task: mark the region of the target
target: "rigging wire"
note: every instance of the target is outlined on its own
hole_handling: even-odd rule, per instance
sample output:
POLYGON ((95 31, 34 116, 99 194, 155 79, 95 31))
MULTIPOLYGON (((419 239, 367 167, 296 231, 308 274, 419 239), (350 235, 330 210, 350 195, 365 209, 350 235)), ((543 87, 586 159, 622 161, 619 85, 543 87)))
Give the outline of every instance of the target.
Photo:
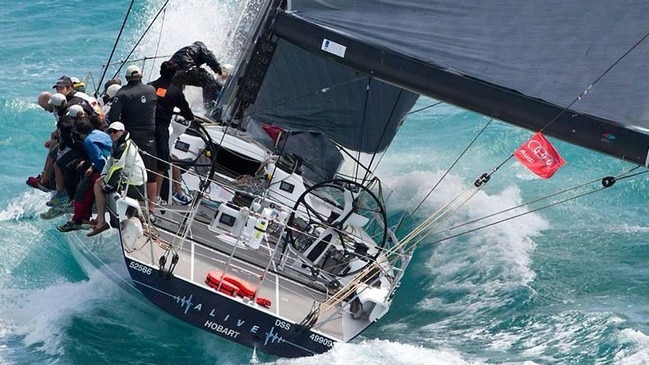
POLYGON ((602 186, 600 188, 576 195, 541 206, 520 214, 515 215, 493 222, 450 236, 441 239, 427 244, 432 245, 444 241, 485 228, 517 218, 522 216, 558 205, 609 188, 617 181, 641 175, 649 172, 649 170, 645 170, 637 173, 630 173, 641 166, 637 166, 629 171, 621 174, 617 177, 609 176, 602 178, 598 178, 552 194, 493 213, 446 229, 442 231, 430 232, 418 239, 419 242, 432 234, 438 234, 472 224, 501 214, 554 197, 578 189, 582 188, 595 182, 601 181, 602 186))
MULTIPOLYGON (((406 214, 402 216, 397 225, 395 231, 399 230, 403 222, 411 217, 421 208, 423 204, 431 195, 434 191, 456 165, 459 161, 468 151, 477 140, 484 132, 489 125, 493 122, 493 118, 490 118, 489 120, 483 127, 475 136, 472 141, 468 144, 439 179, 429 191, 426 195, 413 210, 406 214)), ((440 105, 438 103, 431 106, 440 105)))
MULTIPOLYGON (((335 145, 336 145, 339 150, 341 154, 345 155, 356 165, 360 168, 362 168, 366 170, 366 174, 370 175, 371 174, 370 167, 354 156, 342 145, 332 140, 331 142, 335 145)), ((353 176, 349 176, 350 180, 353 176)))
POLYGON ((649 170, 643 170, 643 171, 631 174, 631 172, 636 170, 640 168, 642 166, 636 166, 636 167, 632 169, 627 173, 621 176, 614 179, 617 181, 633 177, 641 175, 646 173, 649 172, 649 170))
MULTIPOLYGON (((377 155, 379 154, 378 148, 384 139, 388 130, 388 127, 393 117, 402 95, 403 95, 404 90, 399 90, 399 96, 393 104, 390 114, 388 118, 388 123, 385 124, 380 137, 377 142, 377 146, 374 148, 375 152, 373 153, 368 165, 371 168, 377 155)), ((362 184, 371 179, 373 174, 370 171, 370 169, 366 169, 365 174, 362 181, 362 184)), ((378 167, 382 159, 385 155, 385 153, 381 153, 375 168, 378 167)), ((396 129, 398 129, 400 125, 396 125, 396 129)), ((400 123, 404 121, 401 119, 400 123)))
MULTIPOLYGON (((165 55, 147 56, 146 56, 139 58, 135 58, 128 60, 133 63, 141 61, 145 64, 147 60, 153 60, 163 58, 167 59, 171 57, 172 55, 173 54, 169 54, 165 55)), ((121 60, 120 61, 112 62, 109 66, 119 65, 125 63, 123 62, 125 61, 121 60)))
MULTIPOLYGON (((355 159, 355 163, 362 166, 366 170, 365 175, 363 182, 369 180, 373 174, 370 169, 377 155, 380 157, 376 163, 376 166, 379 166, 381 164, 382 160, 385 156, 385 150, 384 153, 375 153, 372 157, 367 166, 361 164, 361 162, 355 159)), ((442 102, 437 102, 427 106, 414 111, 409 112, 407 115, 410 115, 442 104, 442 102)), ((390 117, 391 119, 393 114, 396 109, 396 103, 394 103, 392 111, 390 117)), ((383 133, 380 139, 381 141, 387 129, 384 129, 383 133)), ((404 92, 402 90, 400 93, 404 92)))
POLYGON ((109 66, 111 62, 124 29, 130 13, 135 1, 136 0, 132 0, 128 8, 117 36, 114 44, 105 67, 103 68, 101 76, 99 82, 95 87, 95 91, 94 93, 96 98, 98 95, 98 89, 103 82, 104 79, 109 66))
POLYGON ((126 57, 124 62, 120 65, 113 75, 113 78, 117 76, 121 70, 124 64, 128 61, 148 32, 162 12, 166 9, 166 7, 170 0, 166 0, 165 2, 152 20, 149 24, 126 57))
MULTIPOLYGON (((158 53, 160 46, 164 28, 165 23, 166 9, 163 9, 163 15, 161 21, 160 34, 159 32, 158 40, 156 44, 156 48, 153 57, 150 57, 151 59, 155 59, 158 58, 158 53)), ((155 70, 154 69, 155 63, 156 62, 152 63, 151 68, 149 72, 149 75, 153 75, 155 70)), ((143 62, 145 63, 147 59, 149 59, 149 57, 145 58, 144 58, 143 62)))
POLYGON ((398 245, 390 250, 393 251, 398 247, 411 247, 421 241, 418 237, 430 227, 434 222, 439 222, 441 218, 450 218, 451 214, 456 212, 470 200, 474 197, 477 192, 481 190, 481 187, 477 187, 471 191, 465 191, 457 196, 437 211, 430 216, 408 233, 405 237, 400 240, 398 245), (413 245, 409 243, 417 238, 417 239, 413 245), (456 201, 460 202, 453 206, 456 201))
POLYGON ((440 101, 437 102, 432 104, 421 108, 419 109, 410 111, 407 115, 411 115, 428 109, 436 106, 442 104, 442 102, 440 101))
MULTIPOLYGON (((359 148, 356 152, 357 159, 361 161, 361 147, 363 144, 363 138, 366 126, 368 121, 366 116, 368 115, 367 111, 369 103, 371 85, 374 78, 369 77, 365 86, 365 97, 361 120, 361 130, 359 134, 357 143, 358 143, 359 148)), ((355 180, 359 177, 359 167, 357 164, 354 169, 353 175, 355 180)), ((367 172, 363 175, 367 177, 367 172)))
MULTIPOLYGON (((486 228, 520 217, 545 209, 549 208, 556 205, 562 204, 566 202, 574 200, 581 197, 589 195, 602 190, 606 189, 606 187, 600 187, 602 188, 595 189, 585 193, 554 202, 548 204, 522 213, 493 222, 486 224, 482 226, 467 230, 460 233, 443 238, 426 244, 431 245, 445 241, 454 238, 486 228)), ((420 242, 431 234, 430 232, 419 238, 418 242, 420 242)))
POLYGON ((435 234, 441 233, 445 231, 449 231, 487 219, 507 212, 521 208, 525 206, 537 203, 542 201, 577 189, 582 188, 593 183, 602 180, 598 178, 593 180, 580 184, 570 188, 566 189, 526 202, 520 204, 479 218, 469 221, 463 223, 446 229, 442 231, 435 232, 435 234))

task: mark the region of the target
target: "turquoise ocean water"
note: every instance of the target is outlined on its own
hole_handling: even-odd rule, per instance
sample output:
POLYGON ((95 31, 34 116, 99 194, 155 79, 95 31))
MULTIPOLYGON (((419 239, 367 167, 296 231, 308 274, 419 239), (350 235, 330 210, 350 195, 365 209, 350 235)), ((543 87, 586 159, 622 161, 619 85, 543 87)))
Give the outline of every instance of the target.
MULTIPOLYGON (((649 364, 649 223, 646 215, 649 190, 646 174, 620 181, 615 186, 547 209, 534 210, 553 200, 531 204, 505 214, 515 219, 439 242, 446 237, 486 223, 447 229, 591 181, 596 181, 572 192, 573 196, 598 190, 598 179, 630 170, 632 165, 553 140, 567 163, 551 180, 539 180, 514 161, 508 161, 493 177, 491 182, 425 239, 387 316, 352 343, 336 345, 331 352, 310 358, 287 360, 258 356, 260 363, 282 364, 649 364)), ((2 1, 0 5, 0 175, 0 364, 248 364, 251 351, 184 324, 122 291, 99 273, 85 275, 69 252, 66 237, 54 228, 64 220, 40 221, 48 195, 25 186, 26 178, 41 171, 45 152, 42 146, 53 126, 53 118, 36 106, 37 93, 50 88, 58 77, 65 74, 98 81, 130 1, 2 1)), ((379 175, 393 188, 402 208, 423 197, 488 121, 482 116, 441 104, 410 116, 382 162, 379 175)), ((167 55, 185 44, 201 39, 226 63, 236 50, 225 44, 232 25, 240 18, 234 1, 171 0, 168 8, 136 53, 136 57, 167 55)), ((531 133, 493 121, 417 213, 418 220, 430 215, 455 196, 472 189, 474 179, 502 163, 531 133)), ((164 1, 135 1, 132 18, 116 51, 116 59, 124 58, 164 1)), ((418 107, 432 105, 431 100, 420 100, 418 107)), ((143 71, 151 73, 153 63, 146 63, 143 71)))

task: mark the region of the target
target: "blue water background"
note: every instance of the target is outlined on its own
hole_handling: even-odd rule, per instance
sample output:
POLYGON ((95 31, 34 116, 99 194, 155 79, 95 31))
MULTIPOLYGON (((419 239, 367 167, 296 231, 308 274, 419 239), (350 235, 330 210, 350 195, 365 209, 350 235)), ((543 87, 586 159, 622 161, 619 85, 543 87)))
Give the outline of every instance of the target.
MULTIPOLYGON (((504 215, 517 218, 448 240, 444 237, 505 218, 500 216, 465 227, 449 228, 592 181, 571 196, 599 190, 601 177, 627 172, 632 165, 552 139, 567 163, 550 181, 537 179, 518 163, 510 159, 493 176, 488 185, 452 215, 436 224, 432 234, 422 241, 391 311, 376 325, 350 344, 338 344, 331 352, 310 358, 287 360, 258 355, 261 362, 289 364, 649 364, 648 312, 649 282, 646 205, 649 197, 646 174, 619 181, 615 186, 545 209, 532 211, 561 198, 523 206, 504 215)), ((47 194, 25 186, 26 178, 42 170, 45 152, 42 145, 53 128, 53 118, 36 105, 36 97, 64 74, 98 82, 130 1, 0 1, 0 158, 0 340, 0 364, 247 364, 252 351, 192 328, 122 291, 100 274, 85 275, 72 257, 65 236, 54 228, 61 220, 41 221, 37 215, 46 210, 47 194)), ((380 177, 394 189, 395 211, 413 206, 421 200, 489 120, 476 114, 442 104, 410 116, 379 168, 380 177)), ((226 63, 231 52, 226 43, 228 32, 239 17, 234 1, 172 0, 162 19, 136 53, 137 57, 165 55, 194 40, 203 39, 226 63)), ((418 221, 437 211, 452 198, 472 189, 474 179, 502 163, 532 133, 493 121, 415 215, 418 221)), ((136 1, 131 18, 114 58, 124 58, 163 1, 136 1)), ((144 63, 145 73, 155 74, 155 62, 144 63)), ((418 108, 435 103, 428 99, 421 99, 418 108)))

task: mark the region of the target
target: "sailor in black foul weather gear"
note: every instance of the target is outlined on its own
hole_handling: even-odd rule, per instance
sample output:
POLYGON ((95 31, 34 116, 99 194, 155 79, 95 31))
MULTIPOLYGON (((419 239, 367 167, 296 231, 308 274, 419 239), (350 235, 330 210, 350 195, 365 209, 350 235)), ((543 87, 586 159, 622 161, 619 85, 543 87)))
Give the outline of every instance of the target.
MULTIPOLYGON (((155 114, 156 133, 156 142, 158 162, 156 188, 156 197, 160 197, 163 181, 163 177, 168 169, 170 160, 169 141, 169 128, 174 111, 174 108, 178 107, 181 114, 188 123, 194 120, 194 115, 182 91, 176 85, 172 83, 172 79, 177 71, 178 67, 176 63, 172 61, 164 61, 160 67, 160 77, 150 83, 156 90, 158 101, 155 114)), ((180 171, 174 165, 173 174, 173 196, 185 203, 189 202, 188 198, 184 196, 180 182, 180 171)), ((168 201, 169 199, 166 193, 160 199, 168 201)))
POLYGON ((138 66, 132 65, 126 68, 125 76, 128 83, 117 91, 107 117, 111 123, 121 121, 129 133, 131 138, 139 148, 146 168, 150 173, 147 180, 147 193, 149 201, 149 210, 152 214, 156 208, 154 204, 156 188, 155 184, 156 180, 155 173, 157 166, 155 136, 155 113, 157 102, 156 90, 153 86, 142 83, 142 71, 138 66))
POLYGON ((178 70, 173 78, 173 83, 182 90, 185 85, 189 85, 202 87, 203 95, 203 102, 206 110, 209 110, 215 104, 218 93, 222 87, 217 81, 213 75, 200 66, 206 63, 216 74, 226 77, 226 76, 214 54, 209 50, 203 42, 197 41, 192 44, 176 51, 169 61, 175 62, 178 66, 178 70))

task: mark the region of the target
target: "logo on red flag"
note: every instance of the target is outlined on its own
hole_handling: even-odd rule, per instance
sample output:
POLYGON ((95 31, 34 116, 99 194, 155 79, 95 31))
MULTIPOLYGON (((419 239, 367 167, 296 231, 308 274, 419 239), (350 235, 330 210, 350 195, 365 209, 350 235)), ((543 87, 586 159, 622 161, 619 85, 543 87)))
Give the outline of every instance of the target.
POLYGON ((544 137, 542 133, 538 132, 521 146, 514 154, 518 160, 535 174, 543 178, 550 178, 565 162, 548 140, 544 137))

